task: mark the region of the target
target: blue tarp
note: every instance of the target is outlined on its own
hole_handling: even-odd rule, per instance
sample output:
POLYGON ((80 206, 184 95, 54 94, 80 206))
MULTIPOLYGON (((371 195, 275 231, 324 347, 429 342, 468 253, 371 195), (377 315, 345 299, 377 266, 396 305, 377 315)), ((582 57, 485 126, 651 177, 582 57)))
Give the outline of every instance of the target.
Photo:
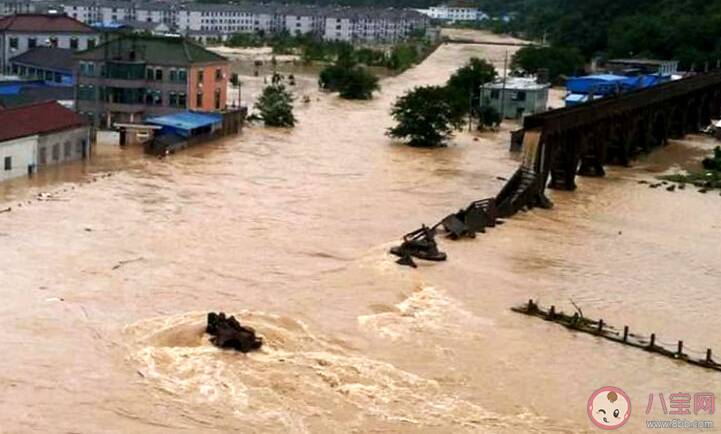
POLYGON ((221 114, 193 112, 185 111, 187 112, 182 112, 146 119, 147 123, 183 130, 190 131, 194 129, 213 125, 214 124, 222 123, 222 118, 221 114))
POLYGON ((567 80, 566 87, 569 92, 565 102, 567 106, 578 104, 587 101, 587 95, 591 93, 595 95, 594 99, 598 99, 602 96, 607 96, 645 88, 657 85, 666 82, 670 78, 657 75, 651 75, 627 76, 607 74, 599 74, 580 77, 572 77, 567 80))

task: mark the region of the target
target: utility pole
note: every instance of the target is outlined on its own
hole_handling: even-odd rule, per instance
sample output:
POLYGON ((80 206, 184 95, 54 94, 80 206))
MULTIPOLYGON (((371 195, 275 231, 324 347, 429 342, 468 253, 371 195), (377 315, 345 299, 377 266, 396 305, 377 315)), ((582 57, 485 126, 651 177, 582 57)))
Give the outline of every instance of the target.
POLYGON ((501 112, 500 114, 502 121, 505 117, 505 107, 506 95, 507 73, 508 55, 508 51, 506 51, 504 61, 504 72, 502 88, 500 98, 501 96, 501 112))
POLYGON ((473 104, 473 85, 470 86, 469 99, 469 106, 468 127, 468 131, 471 132, 472 130, 472 124, 473 104))

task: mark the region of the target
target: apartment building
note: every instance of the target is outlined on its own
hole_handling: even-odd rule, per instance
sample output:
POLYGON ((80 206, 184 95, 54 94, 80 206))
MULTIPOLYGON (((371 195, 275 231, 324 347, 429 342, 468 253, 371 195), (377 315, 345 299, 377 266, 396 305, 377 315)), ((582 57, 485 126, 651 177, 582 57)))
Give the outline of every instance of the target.
POLYGON ((229 63, 226 58, 211 52, 185 38, 128 34, 119 37, 75 56, 76 89, 76 109, 96 126, 111 127, 117 122, 138 122, 148 116, 159 116, 187 110, 217 111, 226 109, 227 87, 229 76, 229 63))
POLYGON ((83 2, 76 0, 65 0, 60 9, 69 16, 88 23, 103 22, 134 21, 164 23, 173 31, 188 35, 214 36, 220 39, 236 33, 276 33, 284 31, 294 35, 313 34, 324 39, 354 42, 390 42, 403 39, 416 29, 425 28, 429 25, 430 18, 414 10, 406 9, 382 8, 323 7, 296 5, 240 3, 236 4, 208 4, 192 3, 184 5, 156 2, 139 3, 104 0, 92 2, 83 2))
POLYGON ((436 20, 453 22, 460 21, 481 21, 489 18, 489 16, 479 9, 474 7, 445 5, 433 6, 427 9, 422 9, 418 11, 436 20))
POLYGON ((57 14, 20 14, 0 18, 0 72, 9 73, 10 69, 9 59, 39 46, 44 46, 74 50, 84 50, 95 46, 101 35, 89 26, 73 18, 57 14))

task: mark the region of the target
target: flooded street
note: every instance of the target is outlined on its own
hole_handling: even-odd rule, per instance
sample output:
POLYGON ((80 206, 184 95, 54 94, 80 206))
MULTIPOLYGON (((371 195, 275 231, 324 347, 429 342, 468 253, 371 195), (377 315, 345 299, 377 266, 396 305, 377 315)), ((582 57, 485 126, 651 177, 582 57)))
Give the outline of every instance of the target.
POLYGON ((250 127, 238 136, 159 160, 142 156, 139 150, 101 149, 96 159, 0 186, 0 209, 12 206, 13 212, 0 214, 0 340, 4 354, 0 361, 0 433, 140 432, 144 433, 281 432, 472 432, 491 433, 594 432, 586 414, 586 400, 595 389, 608 385, 624 388, 635 408, 626 432, 641 432, 648 393, 719 392, 720 374, 565 330, 559 326, 512 313, 508 308, 532 298, 571 311, 571 299, 589 316, 645 334, 655 332, 664 343, 682 339, 692 350, 721 349, 721 300, 716 296, 721 285, 721 197, 715 192, 653 190, 636 182, 677 166, 691 167, 716 144, 696 135, 647 156, 630 169, 611 167, 605 179, 579 178, 577 192, 549 192, 556 208, 522 213, 473 241, 440 241, 450 260, 441 264, 421 263, 417 271, 397 266, 387 251, 405 233, 439 219, 472 201, 495 195, 519 165, 508 152, 510 123, 500 133, 458 134, 448 148, 423 151, 392 143, 383 133, 392 123, 388 110, 395 98, 416 85, 440 84, 471 56, 487 57, 501 68, 507 46, 443 45, 418 67, 381 82, 382 92, 371 102, 349 102, 304 86, 313 96, 311 104, 296 103, 297 128, 289 131, 250 127), (220 310, 237 315, 266 339, 261 351, 247 355, 217 350, 203 335, 206 312, 220 310), (56 200, 34 201, 40 192, 57 191, 56 200))

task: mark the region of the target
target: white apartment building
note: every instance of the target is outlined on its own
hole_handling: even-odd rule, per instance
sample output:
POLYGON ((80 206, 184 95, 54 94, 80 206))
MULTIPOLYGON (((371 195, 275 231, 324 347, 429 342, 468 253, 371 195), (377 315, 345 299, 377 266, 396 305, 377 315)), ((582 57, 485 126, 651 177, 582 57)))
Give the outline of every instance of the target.
POLYGON ((428 16, 433 19, 452 22, 459 21, 479 21, 488 19, 490 17, 479 9, 470 7, 458 6, 440 5, 438 6, 433 6, 427 9, 417 10, 420 12, 428 16))
POLYGON ((429 24, 429 18, 415 10, 387 8, 320 7, 297 5, 263 4, 242 3, 238 4, 195 4, 180 5, 157 2, 134 3, 109 0, 97 0, 89 2, 78 0, 65 0, 61 7, 64 13, 87 23, 132 21, 164 23, 172 30, 188 35, 216 36, 222 40, 235 33, 274 33, 285 31, 292 35, 313 34, 327 40, 369 42, 391 42, 403 39, 416 29, 425 29, 429 24))

